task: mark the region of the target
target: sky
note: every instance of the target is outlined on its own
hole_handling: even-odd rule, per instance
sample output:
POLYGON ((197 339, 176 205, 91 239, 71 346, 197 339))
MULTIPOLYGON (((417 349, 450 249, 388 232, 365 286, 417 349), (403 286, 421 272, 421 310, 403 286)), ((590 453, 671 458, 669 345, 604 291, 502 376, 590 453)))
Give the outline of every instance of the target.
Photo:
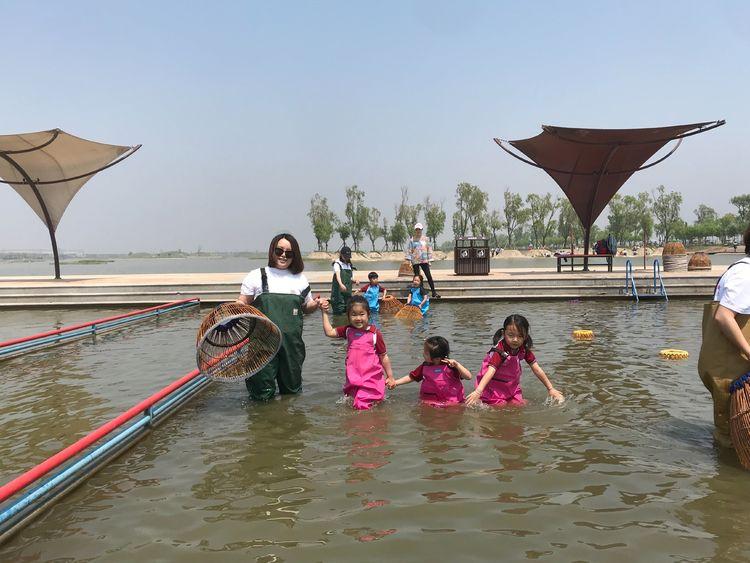
MULTIPOLYGON (((335 212, 343 214, 346 187, 355 183, 366 192, 366 201, 391 219, 403 185, 415 200, 444 201, 449 217, 442 239, 448 239, 457 183, 470 181, 489 193, 491 208, 501 208, 503 190, 563 194, 545 173, 514 160, 494 145, 492 138, 521 139, 539 134, 541 124, 610 128, 645 127, 726 119, 726 126, 687 139, 668 161, 633 176, 619 193, 632 194, 662 185, 683 193, 683 218, 693 221, 693 209, 705 202, 721 213, 733 211, 729 197, 750 192, 747 180, 750 74, 750 2, 440 2, 100 2, 1 2, 4 88, 0 89, 0 135, 60 128, 81 137, 107 143, 144 146, 130 159, 93 177, 73 199, 56 233, 62 251, 111 252, 181 250, 242 251, 264 249, 275 233, 290 230, 307 250, 315 246, 307 211, 314 192, 326 196, 335 212)), ((47 228, 13 190, 0 184, 0 250, 49 249, 47 228)), ((606 209, 597 223, 606 224, 606 209)))

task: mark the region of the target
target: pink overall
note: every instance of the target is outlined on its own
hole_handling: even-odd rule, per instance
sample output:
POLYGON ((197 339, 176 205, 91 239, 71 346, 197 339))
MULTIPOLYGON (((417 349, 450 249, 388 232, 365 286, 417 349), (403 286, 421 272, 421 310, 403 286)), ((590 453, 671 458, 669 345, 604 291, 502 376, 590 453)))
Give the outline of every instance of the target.
POLYGON ((460 404, 464 402, 464 388, 459 375, 456 371, 445 364, 436 365, 424 364, 420 367, 419 377, 421 377, 420 398, 422 402, 433 405, 440 406, 460 404))
POLYGON ((346 382, 343 389, 343 393, 353 398, 353 407, 358 410, 366 410, 372 407, 373 403, 384 399, 385 393, 385 384, 383 367, 375 349, 376 334, 366 330, 358 330, 350 326, 346 332, 347 343, 348 347, 346 362, 346 382))
MULTIPOLYGON (((521 405, 526 403, 522 396, 520 385, 521 370, 520 357, 520 353, 515 355, 509 355, 495 372, 492 379, 485 388, 481 396, 481 402, 492 405, 517 404, 521 405)), ((489 362, 493 352, 492 349, 485 357, 481 368, 476 380, 477 387, 490 366, 489 362)))

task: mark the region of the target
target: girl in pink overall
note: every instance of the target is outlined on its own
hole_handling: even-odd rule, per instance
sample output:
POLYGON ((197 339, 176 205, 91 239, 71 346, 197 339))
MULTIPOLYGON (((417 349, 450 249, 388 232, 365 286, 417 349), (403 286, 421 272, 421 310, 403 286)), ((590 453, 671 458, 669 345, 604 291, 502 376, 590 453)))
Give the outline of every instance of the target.
POLYGON ((420 398, 423 403, 435 406, 448 406, 464 403, 464 389, 461 379, 471 379, 472 375, 465 367, 455 360, 448 358, 450 351, 448 342, 444 337, 436 336, 425 339, 423 354, 425 362, 414 370, 408 375, 393 382, 390 388, 415 381, 421 382, 420 393, 420 398))
POLYGON ((353 399, 353 407, 358 410, 368 410, 376 403, 383 400, 385 396, 385 386, 384 373, 390 383, 394 382, 391 367, 382 335, 378 329, 369 324, 370 308, 365 298, 359 295, 354 295, 346 306, 350 325, 332 328, 327 313, 330 306, 326 303, 322 306, 323 314, 323 326, 325 334, 332 338, 347 338, 346 381, 342 392, 353 399))
POLYGON ((546 387, 550 397, 557 402, 563 402, 564 396, 554 388, 548 377, 537 362, 534 354, 531 350, 532 340, 529 334, 529 323, 522 315, 511 315, 505 319, 502 329, 498 330, 493 338, 494 344, 486 356, 478 375, 476 388, 467 398, 466 402, 470 405, 481 401, 489 405, 525 404, 520 387, 521 361, 525 360, 535 375, 546 387))

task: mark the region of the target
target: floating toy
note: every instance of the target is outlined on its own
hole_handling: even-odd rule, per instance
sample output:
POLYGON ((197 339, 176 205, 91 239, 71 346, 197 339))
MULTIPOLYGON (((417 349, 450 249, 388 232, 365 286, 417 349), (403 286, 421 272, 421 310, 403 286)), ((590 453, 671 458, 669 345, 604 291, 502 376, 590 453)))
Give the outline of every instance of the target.
POLYGON ((401 310, 404 306, 404 304, 396 298, 387 294, 383 299, 380 305, 380 311, 387 313, 395 313, 401 310))
POLYGON ((689 357, 689 353, 685 350, 671 349, 664 349, 659 352, 660 357, 666 359, 685 359, 689 357))
POLYGON ((396 318, 408 320, 420 320, 423 316, 421 311, 419 307, 412 305, 404 305, 395 315, 396 318))
POLYGON ((584 329, 580 329, 578 330, 574 330, 572 334, 574 339, 579 340, 591 340, 594 338, 594 334, 592 330, 584 329))
POLYGON ((233 303, 224 303, 212 310, 203 320, 198 331, 196 356, 198 368, 203 375, 213 380, 230 382, 246 379, 259 371, 274 358, 280 349, 282 336, 279 327, 255 307, 233 303))
POLYGON ((732 443, 737 453, 741 465, 746 469, 750 469, 750 371, 734 381, 730 384, 730 405, 729 428, 732 443))

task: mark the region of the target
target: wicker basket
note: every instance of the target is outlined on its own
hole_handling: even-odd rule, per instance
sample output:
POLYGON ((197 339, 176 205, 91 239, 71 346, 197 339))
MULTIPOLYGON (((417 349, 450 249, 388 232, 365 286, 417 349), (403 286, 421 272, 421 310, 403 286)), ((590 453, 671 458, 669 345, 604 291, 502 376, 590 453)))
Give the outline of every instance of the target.
POLYGON ((405 259, 401 264, 399 268, 398 277, 414 277, 414 271, 411 262, 405 259))
POLYGON ((662 261, 664 272, 679 271, 687 271, 687 255, 683 244, 679 242, 670 242, 665 244, 662 253, 662 261))
POLYGON ((702 252, 696 252, 689 259, 687 267, 688 271, 705 270, 711 270, 712 266, 710 258, 706 253, 702 252))
POLYGON ((386 295, 386 296, 382 301, 380 305, 380 312, 389 313, 396 313, 404 307, 404 304, 396 298, 390 295, 386 295))
POLYGON ((281 346, 282 337, 280 329, 258 309, 251 306, 234 303, 224 303, 213 310, 205 317, 198 331, 196 357, 199 370, 210 379, 221 381, 238 381, 252 376, 269 363, 278 352, 281 346))
POLYGON ((732 382, 730 389, 730 411, 729 426, 732 443, 737 453, 741 465, 746 469, 750 470, 750 372, 732 382))
POLYGON ((399 319, 410 320, 420 320, 423 316, 420 308, 416 306, 412 305, 405 305, 396 313, 395 317, 399 319))

